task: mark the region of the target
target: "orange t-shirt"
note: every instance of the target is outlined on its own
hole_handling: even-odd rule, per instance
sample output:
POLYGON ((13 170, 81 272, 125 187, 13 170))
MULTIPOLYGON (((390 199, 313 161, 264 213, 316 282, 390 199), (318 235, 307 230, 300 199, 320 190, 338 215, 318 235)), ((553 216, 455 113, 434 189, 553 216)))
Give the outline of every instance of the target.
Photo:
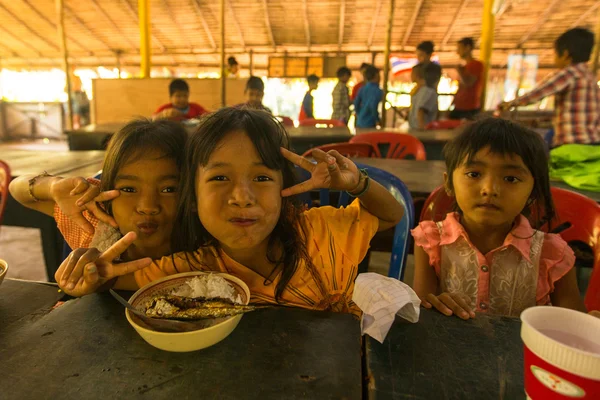
MULTIPOLYGON (((83 248, 87 248, 89 247, 94 235, 83 230, 79 225, 74 222, 67 216, 63 212, 58 205, 55 205, 54 210, 54 218, 57 224, 57 226, 63 237, 71 249, 83 248)), ((99 221, 93 214, 85 210, 82 215, 89 221, 92 226, 96 229, 99 221)), ((88 178, 87 180, 91 185, 100 186, 100 181, 93 178, 88 178)))
MULTIPOLYGON (((356 200, 346 208, 336 208, 327 206, 314 208, 304 212, 307 250, 313 266, 302 262, 284 290, 280 301, 281 305, 288 305, 311 309, 341 312, 351 312, 357 315, 361 312, 352 300, 355 279, 358 271, 358 265, 366 255, 370 241, 379 228, 379 220, 360 205, 360 201, 356 200)), ((198 270, 203 271, 216 271, 228 273, 244 281, 249 286, 252 303, 275 303, 275 289, 281 276, 275 277, 271 283, 265 282, 265 278, 252 270, 236 262, 219 249, 210 247, 200 249, 192 253, 178 253, 173 256, 166 256, 147 267, 134 273, 136 283, 141 287, 162 277, 178 273, 198 270)))
POLYGON ((466 74, 477 77, 475 82, 470 88, 463 84, 459 84, 459 87, 455 95, 454 100, 455 110, 467 111, 478 110, 481 108, 481 98, 483 86, 483 80, 484 64, 477 60, 470 60, 465 66, 466 74))

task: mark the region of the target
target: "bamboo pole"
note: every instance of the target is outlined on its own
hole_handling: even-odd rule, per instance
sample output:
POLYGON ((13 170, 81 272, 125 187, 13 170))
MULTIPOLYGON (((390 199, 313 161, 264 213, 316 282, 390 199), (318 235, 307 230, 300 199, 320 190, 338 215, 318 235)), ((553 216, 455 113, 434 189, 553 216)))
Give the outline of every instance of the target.
POLYGON ((116 66, 118 74, 118 79, 121 79, 121 56, 122 52, 121 50, 117 50, 115 53, 116 59, 116 66))
POLYGON ((66 39, 66 35, 64 25, 64 4, 63 0, 56 0, 56 9, 58 21, 57 25, 60 45, 62 54, 62 64, 66 77, 67 107, 67 128, 71 129, 73 126, 73 117, 72 94, 72 89, 71 78, 66 39))
POLYGON ((385 49, 384 56, 383 89, 382 116, 381 120, 381 124, 382 128, 386 128, 386 101, 388 90, 388 82, 390 67, 389 69, 390 61, 389 63, 390 54, 391 40, 393 23, 395 4, 395 0, 390 0, 390 5, 388 17, 388 21, 386 37, 385 49))
POLYGON ((150 78, 151 62, 151 47, 150 42, 151 38, 150 27, 150 7, 149 0, 138 0, 138 12, 140 36, 140 53, 141 59, 140 63, 141 75, 142 78, 150 78))
POLYGON ((484 6, 482 20, 482 32, 480 48, 481 60, 484 65, 484 72, 482 77, 483 85, 481 99, 481 109, 485 108, 486 93, 488 76, 491 63, 491 59, 494 37, 495 17, 493 9, 495 0, 484 0, 484 6))
POLYGON ((254 63, 253 62, 253 51, 254 50, 250 49, 249 54, 249 72, 250 76, 253 76, 254 63))
POLYGON ((222 107, 226 107, 226 81, 225 56, 225 0, 221 0, 220 10, 221 46, 221 103, 222 107))

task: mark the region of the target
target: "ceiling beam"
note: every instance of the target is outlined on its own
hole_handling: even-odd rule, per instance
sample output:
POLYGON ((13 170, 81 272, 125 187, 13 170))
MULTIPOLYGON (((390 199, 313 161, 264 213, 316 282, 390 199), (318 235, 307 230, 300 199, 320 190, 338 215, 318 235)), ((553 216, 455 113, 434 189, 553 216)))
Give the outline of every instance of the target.
POLYGON ((70 15, 75 21, 83 30, 87 31, 89 35, 93 37, 100 42, 107 48, 112 50, 111 46, 104 40, 102 39, 85 24, 84 21, 79 18, 72 9, 65 4, 64 7, 65 11, 69 12, 70 15))
POLYGON ((600 1, 597 1, 585 12, 572 24, 570 28, 575 28, 579 26, 583 22, 595 11, 600 7, 600 1))
POLYGON ((449 40, 453 32, 456 23, 460 17, 469 0, 462 0, 451 22, 441 43, 441 47, 445 47, 449 40))
POLYGON ((229 11, 231 14, 232 18, 240 39, 240 43, 243 49, 244 48, 245 50, 246 46, 245 39, 244 39, 240 24, 236 16, 230 0, 226 0, 227 7, 229 11))
POLYGON ((211 45, 212 49, 217 49, 217 45, 211 31, 210 30, 207 22, 203 14, 204 14, 202 10, 200 5, 199 0, 192 0, 192 3, 196 11, 197 16, 200 18, 200 21, 211 45))
POLYGON ((42 53, 28 42, 23 40, 15 35, 15 34, 11 32, 2 26, 0 24, 0 30, 4 32, 6 35, 10 36, 16 41, 21 43, 26 47, 33 51, 38 57, 42 57, 42 53))
POLYGON ((101 13, 105 18, 112 26, 115 31, 128 42, 131 47, 135 49, 139 48, 139 45, 134 44, 129 37, 130 36, 123 33, 123 32, 118 26, 112 19, 109 15, 100 5, 97 0, 91 0, 92 3, 95 9, 101 13))
POLYGON ((517 49, 518 48, 522 47, 533 34, 537 32, 542 25, 548 20, 554 10, 554 8, 558 5, 561 0, 553 0, 546 8, 542 15, 532 27, 526 34, 522 36, 517 45, 517 49))
POLYGON ((13 56, 11 57, 21 58, 21 56, 16 52, 12 49, 5 45, 0 43, 0 48, 1 48, 8 52, 13 56))
MULTIPOLYGON (((137 12, 129 2, 128 0, 121 0, 121 3, 126 6, 125 7, 128 11, 132 19, 133 20, 134 20, 136 25, 140 24, 139 23, 139 17, 137 12)), ((153 40, 158 46, 161 50, 163 52, 164 52, 166 48, 162 42, 153 34, 151 34, 151 36, 153 40)))
POLYGON ((303 0, 304 25, 307 48, 310 50, 311 44, 311 38, 310 25, 308 15, 308 9, 307 0, 303 0))
POLYGON ((21 25, 27 29, 31 34, 47 44, 52 48, 56 50, 56 51, 60 51, 59 47, 55 44, 49 41, 48 39, 41 35, 33 29, 24 21, 16 15, 10 10, 0 3, 0 7, 3 11, 9 15, 21 25))
POLYGON ((194 48, 193 42, 187 35, 181 27, 181 26, 178 22, 167 0, 162 0, 162 4, 163 6, 166 10, 168 15, 171 22, 177 29, 179 33, 179 37, 182 39, 186 40, 190 49, 194 48))
POLYGON ((496 22, 502 18, 506 13, 511 5, 512 1, 513 0, 505 0, 497 11, 495 15, 495 20, 496 22))
POLYGON ((420 13, 420 11, 424 2, 424 0, 417 0, 413 13, 410 20, 406 31, 402 42, 402 47, 406 46, 411 35, 415 24, 418 17, 420 13))
MULTIPOLYGON (((52 29, 56 31, 58 28, 56 24, 43 14, 34 6, 31 4, 30 0, 20 0, 24 3, 41 19, 51 26, 52 29)), ((75 39, 67 35, 68 39, 82 49, 88 51, 89 55, 93 56, 93 52, 88 50, 87 46, 85 46, 75 39)))
POLYGON ((377 21, 382 7, 382 0, 378 0, 372 22, 370 31, 367 42, 367 45, 370 50, 371 47, 373 42, 375 30, 377 25, 377 21))
POLYGON ((273 30, 271 25, 269 13, 268 8, 267 0, 262 0, 263 8, 264 8, 265 22, 271 43, 275 49, 277 45, 274 36, 273 30))
POLYGON ((343 43, 344 36, 345 20, 345 14, 346 4, 345 0, 341 0, 340 5, 340 16, 339 21, 338 42, 338 48, 341 50, 343 43))

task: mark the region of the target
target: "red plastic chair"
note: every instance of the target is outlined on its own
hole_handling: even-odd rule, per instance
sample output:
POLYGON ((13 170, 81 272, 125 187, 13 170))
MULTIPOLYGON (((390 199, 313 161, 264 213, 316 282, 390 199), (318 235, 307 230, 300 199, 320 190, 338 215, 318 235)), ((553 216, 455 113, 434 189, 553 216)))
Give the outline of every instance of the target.
POLYGON ((292 127, 294 126, 294 122, 293 121, 290 117, 284 116, 276 116, 275 118, 279 120, 285 127, 292 127))
POLYGON ((6 206, 7 201, 9 194, 8 188, 11 181, 11 174, 9 166, 5 162, 0 160, 0 224, 1 226, 3 216, 6 206))
POLYGON ((462 125, 463 120, 439 120, 437 121, 433 121, 426 125, 425 128, 427 130, 450 129, 454 129, 462 125))
POLYGON ((346 127, 347 125, 343 122, 339 120, 329 119, 307 119, 299 121, 299 126, 307 126, 326 125, 329 127, 346 127))
POLYGON ((302 157, 311 157, 313 149, 319 149, 325 152, 332 150, 336 150, 337 151, 344 156, 349 158, 358 157, 378 157, 377 150, 374 146, 368 143, 332 143, 334 144, 329 144, 318 146, 305 152, 302 157))
POLYGON ((379 157, 385 151, 385 147, 388 147, 387 155, 383 158, 403 159, 409 156, 413 156, 415 160, 426 160, 426 152, 423 143, 415 137, 408 134, 404 134, 387 132, 373 132, 355 135, 350 141, 350 143, 369 143, 376 147, 379 157))
MULTIPOLYGON (((557 215, 557 220, 553 222, 553 227, 566 226, 566 228, 558 233, 568 243, 576 241, 589 245, 594 254, 594 264, 591 278, 586 292, 585 303, 588 310, 600 310, 600 205, 586 196, 568 190, 552 187, 551 191, 557 215)), ((447 195, 443 187, 439 187, 427 198, 421 213, 421 220, 429 220, 440 221, 444 219, 446 213, 451 212, 454 200, 447 195)))

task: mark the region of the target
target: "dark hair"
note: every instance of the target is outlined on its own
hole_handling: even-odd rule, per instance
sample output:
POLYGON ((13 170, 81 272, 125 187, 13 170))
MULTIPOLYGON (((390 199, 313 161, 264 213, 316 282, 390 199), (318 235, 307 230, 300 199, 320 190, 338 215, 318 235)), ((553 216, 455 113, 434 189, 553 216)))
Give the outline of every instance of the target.
POLYGON ((430 55, 433 53, 434 49, 434 43, 431 41, 423 41, 418 45, 416 49, 422 51, 427 54, 430 55))
POLYGON ((180 79, 176 79, 172 80, 169 86, 169 92, 170 96, 173 96, 175 92, 180 91, 189 92, 189 85, 184 80, 180 79))
POLYGON ((438 66, 433 63, 426 63, 423 68, 423 76, 425 80, 427 86, 431 88, 436 90, 440 80, 440 71, 438 66))
POLYGON ((459 40, 458 43, 463 45, 466 46, 470 46, 472 50, 475 46, 475 43, 473 39, 470 37, 466 37, 459 40))
MULTIPOLYGON (((261 159, 268 168, 282 172, 284 188, 291 187, 297 182, 294 165, 283 157, 280 151, 280 147, 289 148, 289 137, 283 126, 271 115, 267 112, 245 108, 224 108, 204 118, 195 134, 190 138, 185 154, 185 160, 180 189, 181 194, 176 222, 179 228, 172 236, 172 246, 174 251, 192 252, 202 247, 219 246, 218 242, 203 226, 197 213, 195 184, 198 167, 208 163, 211 155, 225 137, 232 132, 244 131, 252 142, 261 159)), ((282 207, 280 217, 269 239, 268 251, 267 255, 270 261, 276 264, 275 270, 282 265, 281 277, 275 291, 275 299, 279 299, 301 262, 311 263, 306 248, 302 208, 295 197, 282 199, 282 207), (279 247, 284 248, 281 257, 276 258, 273 250, 279 247)))
POLYGON ((363 62, 360 67, 359 69, 361 70, 364 69, 368 68, 371 64, 363 62))
POLYGON ((235 57, 233 56, 229 56, 227 60, 228 65, 231 66, 238 65, 238 63, 235 57))
POLYGON ((255 76, 251 76, 248 80, 246 86, 246 90, 254 89, 259 91, 264 92, 264 83, 261 78, 255 76))
MULTIPOLYGON (((162 157, 171 158, 175 160, 178 170, 182 170, 184 151, 187 139, 187 134, 182 124, 172 121, 164 120, 152 121, 148 119, 138 119, 128 123, 111 137, 106 152, 102 172, 100 191, 105 191, 114 189, 117 175, 120 169, 126 164, 140 158, 149 151, 157 150, 163 153, 162 157)), ((111 203, 106 201, 105 206, 108 213, 112 215, 111 203)))
POLYGON ((565 32, 558 37, 555 42, 555 49, 558 55, 562 55, 564 51, 568 51, 573 63, 588 62, 594 45, 594 34, 589 30, 582 28, 574 28, 565 32))
POLYGON ((379 70, 375 67, 371 65, 369 65, 366 70, 365 73, 365 78, 367 81, 371 81, 372 80, 379 74, 379 70))
POLYGON ((312 74, 308 76, 307 77, 307 81, 309 84, 314 83, 318 83, 320 79, 317 75, 313 74, 312 74))
MULTIPOLYGON (((534 178, 534 184, 530 199, 536 200, 536 209, 533 215, 537 220, 532 222, 533 227, 537 229, 552 220, 555 216, 555 211, 550 189, 548 159, 544 141, 539 134, 514 122, 498 118, 486 118, 468 125, 462 133, 446 144, 443 150, 447 170, 449 190, 454 191, 453 178, 453 171, 465 162, 470 162, 479 151, 489 146, 491 153, 506 155, 512 154, 519 155, 534 178)), ((530 206, 529 201, 521 213, 529 217, 530 206)))
POLYGON ((338 79, 343 77, 344 76, 351 76, 352 74, 350 69, 344 66, 339 68, 336 73, 338 79))

